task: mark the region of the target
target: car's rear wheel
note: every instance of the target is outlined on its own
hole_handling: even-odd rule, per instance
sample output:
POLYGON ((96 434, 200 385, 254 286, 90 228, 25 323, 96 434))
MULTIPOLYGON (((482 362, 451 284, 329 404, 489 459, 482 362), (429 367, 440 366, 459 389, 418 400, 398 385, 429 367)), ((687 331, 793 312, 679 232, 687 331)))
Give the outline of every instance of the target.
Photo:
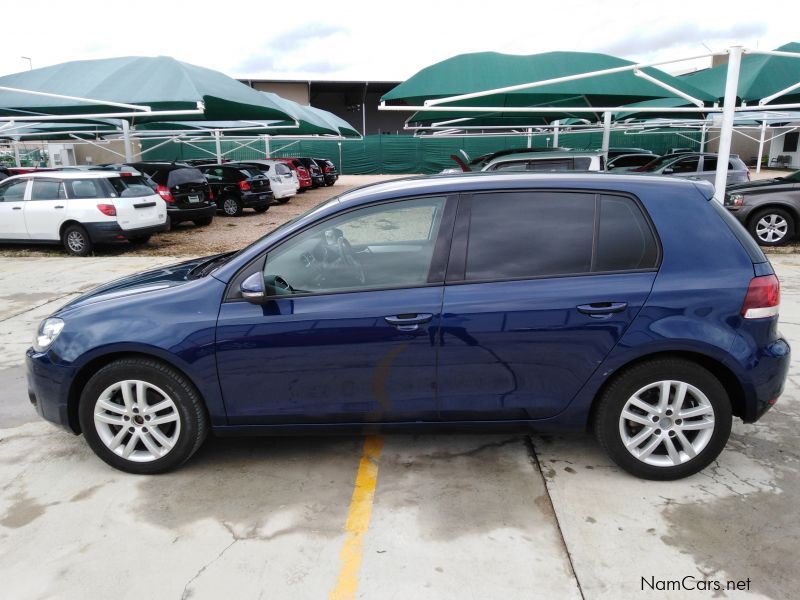
POLYGON ((151 238, 151 235, 145 235, 129 238, 129 242, 134 245, 143 245, 148 243, 151 238))
POLYGON ((207 226, 211 224, 213 220, 213 217, 203 217, 205 218, 196 219, 192 222, 198 227, 207 226))
POLYGON ((783 245, 789 242, 793 239, 795 232, 795 226, 794 219, 788 211, 777 208, 768 208, 758 212, 750 219, 748 228, 751 234, 760 245, 769 246, 776 246, 783 245))
POLYGON ((222 200, 222 208, 224 213, 228 216, 240 216, 243 212, 244 208, 243 203, 238 199, 233 197, 229 197, 222 200))
POLYGON ((93 244, 89 235, 85 228, 78 224, 73 224, 66 227, 62 233, 62 243, 66 251, 70 254, 76 256, 86 256, 92 252, 93 244))
POLYGON ((599 398, 595 414, 594 426, 597 439, 613 461, 630 473, 642 478, 658 480, 673 480, 697 473, 717 458, 727 442, 731 428, 732 415, 730 400, 724 387, 714 375, 704 368, 691 361, 676 358, 652 360, 632 367, 616 377, 599 398))
POLYGON ((80 426, 91 449, 104 461, 117 469, 136 474, 156 474, 176 468, 193 455, 207 435, 208 421, 202 401, 194 386, 181 374, 163 363, 148 358, 128 358, 115 361, 102 368, 88 381, 81 394, 79 409, 80 426))

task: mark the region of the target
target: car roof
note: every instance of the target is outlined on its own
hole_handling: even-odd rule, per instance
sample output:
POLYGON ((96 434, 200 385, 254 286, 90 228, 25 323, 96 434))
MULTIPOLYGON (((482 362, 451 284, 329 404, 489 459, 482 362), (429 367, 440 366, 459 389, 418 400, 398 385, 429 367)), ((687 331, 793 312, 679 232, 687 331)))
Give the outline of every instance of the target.
POLYGON ((55 170, 36 173, 26 173, 13 176, 16 178, 55 178, 67 180, 75 179, 108 178, 117 178, 121 176, 120 172, 114 171, 71 171, 64 171, 55 170))
POLYGON ((602 156, 602 152, 589 150, 590 151, 572 150, 547 151, 518 153, 507 155, 499 156, 487 161, 486 164, 491 164, 499 162, 511 162, 521 160, 526 160, 537 159, 537 160, 548 159, 602 156))

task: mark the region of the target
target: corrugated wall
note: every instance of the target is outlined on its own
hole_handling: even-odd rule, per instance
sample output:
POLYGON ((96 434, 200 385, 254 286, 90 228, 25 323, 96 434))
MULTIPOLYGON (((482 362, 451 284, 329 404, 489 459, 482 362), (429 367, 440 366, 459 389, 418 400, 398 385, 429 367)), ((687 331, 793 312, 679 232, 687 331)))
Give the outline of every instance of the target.
MULTIPOLYGON (((327 158, 333 161, 341 172, 351 174, 413 173, 434 173, 457 165, 448 157, 462 149, 473 157, 503 149, 527 147, 526 136, 440 137, 416 138, 412 136, 376 135, 359 140, 341 142, 341 153, 336 141, 322 140, 271 140, 272 156, 309 156, 327 158)), ((673 147, 689 147, 699 149, 700 132, 695 131, 668 132, 660 133, 627 134, 623 132, 611 132, 611 147, 641 147, 661 154, 673 147)), ((181 160, 197 158, 213 158, 215 146, 213 141, 192 144, 170 143, 145 154, 146 160, 181 160)), ((222 151, 226 159, 237 160, 264 158, 264 142, 258 140, 246 147, 235 149, 236 142, 222 141, 222 151)), ((595 149, 601 147, 602 132, 560 134, 559 146, 579 149, 595 149)), ((533 146, 542 149, 552 143, 552 135, 534 135, 533 146)), ((157 143, 144 140, 142 144, 143 150, 157 143)))

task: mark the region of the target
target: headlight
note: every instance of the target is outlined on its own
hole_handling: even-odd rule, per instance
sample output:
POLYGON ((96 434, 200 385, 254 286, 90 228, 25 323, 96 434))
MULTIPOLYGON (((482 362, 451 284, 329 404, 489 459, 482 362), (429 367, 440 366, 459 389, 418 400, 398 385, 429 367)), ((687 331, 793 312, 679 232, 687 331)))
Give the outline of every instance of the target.
POLYGON ((38 352, 45 352, 51 346, 62 330, 64 326, 64 320, 57 318, 46 318, 40 325, 33 343, 34 349, 38 352))
POLYGON ((736 207, 741 207, 744 203, 744 197, 742 194, 734 193, 728 196, 725 204, 729 206, 736 207))

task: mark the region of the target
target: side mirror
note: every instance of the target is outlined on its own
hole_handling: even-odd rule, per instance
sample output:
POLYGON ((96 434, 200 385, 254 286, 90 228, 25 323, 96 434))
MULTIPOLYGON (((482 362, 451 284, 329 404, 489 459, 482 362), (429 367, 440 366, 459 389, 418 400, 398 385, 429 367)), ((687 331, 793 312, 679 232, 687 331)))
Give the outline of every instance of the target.
POLYGON ((663 175, 670 175, 674 173, 674 169, 671 167, 666 167, 662 172, 663 175))
POLYGON ((256 272, 246 278, 240 285, 240 292, 243 298, 252 302, 260 302, 265 296, 264 278, 262 272, 256 272))

